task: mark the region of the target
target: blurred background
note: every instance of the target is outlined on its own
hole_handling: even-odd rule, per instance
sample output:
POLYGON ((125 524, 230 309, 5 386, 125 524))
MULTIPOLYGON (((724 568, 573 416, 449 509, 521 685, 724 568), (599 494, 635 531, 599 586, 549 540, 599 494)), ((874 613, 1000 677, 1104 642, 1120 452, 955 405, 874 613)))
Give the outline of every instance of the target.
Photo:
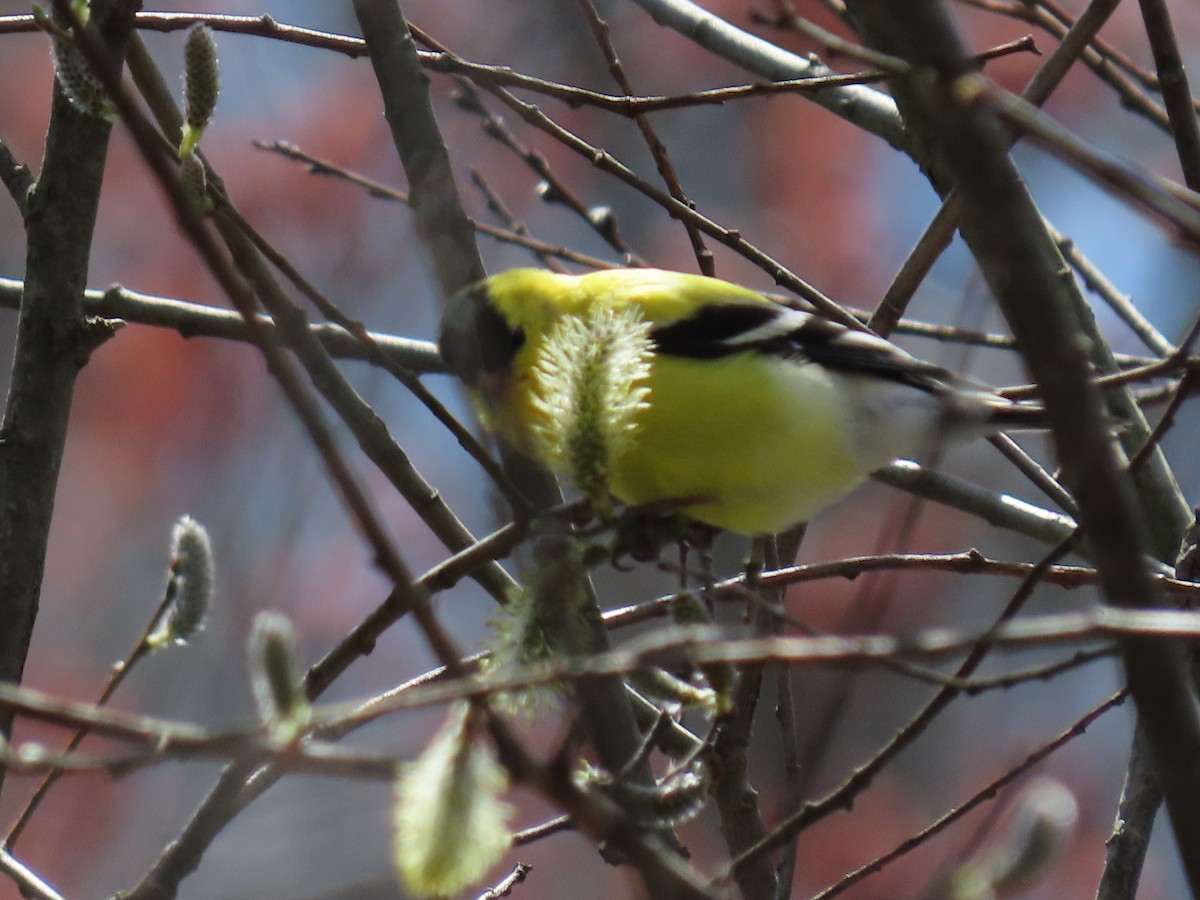
MULTIPOLYGON (((114 706, 218 727, 254 719, 242 647, 258 610, 281 609, 295 622, 305 665, 314 661, 386 597, 387 589, 256 350, 131 323, 93 357, 78 385, 27 684, 64 696, 89 701, 154 610, 162 591, 171 523, 188 512, 210 529, 218 568, 218 598, 201 639, 143 662, 114 699, 114 706)), ((374 330, 431 340, 436 333, 438 290, 407 209, 253 147, 252 140, 288 140, 307 152, 401 189, 405 187, 368 61, 262 38, 218 32, 222 88, 215 121, 201 144, 243 214, 344 310, 374 330)), ((872 309, 939 203, 912 161, 800 97, 779 96, 656 113, 652 118, 697 209, 743 236, 843 304, 872 309)), ((1111 660, 1055 679, 961 699, 846 812, 801 835, 794 897, 808 896, 919 830, 1064 730, 1121 684, 1111 660)), ((390 792, 382 784, 288 777, 225 829, 183 888, 182 897, 402 897, 388 860, 390 792)), ((69 897, 102 897, 132 885, 185 823, 220 771, 214 763, 167 764, 116 779, 85 775, 59 783, 17 846, 18 855, 69 897)), ((1200 265, 1159 226, 1040 152, 1019 146, 1015 155, 1042 209, 1169 338, 1177 338, 1196 316, 1200 265)), ((407 17, 463 57, 610 93, 616 91, 577 4, 542 0, 408 0, 407 17)), ((115 129, 88 283, 96 289, 111 285, 223 307, 229 303, 198 263, 122 127, 115 129)), ((788 610, 819 628, 906 631, 936 624, 985 627, 1015 587, 1002 579, 924 574, 804 585, 788 594, 788 610)), ((881 671, 865 672, 847 689, 846 671, 800 668, 794 686, 802 743, 832 726, 825 751, 807 774, 814 796, 838 784, 923 703, 932 689, 881 671)), ((1091 897, 1096 887, 1128 752, 1132 712, 1126 706, 1108 714, 1036 770, 1065 782, 1080 804, 1080 822, 1061 865, 1023 897, 1091 897)), ((538 177, 452 100, 453 80, 433 74, 431 88, 469 212, 494 222, 469 174, 477 171, 535 237, 618 263, 621 259, 575 214, 538 198, 538 177)), ((420 405, 379 369, 347 362, 346 371, 423 473, 478 535, 497 523, 486 480, 420 405)), ((641 197, 488 101, 588 206, 611 208, 625 241, 649 265, 695 271, 685 230, 641 197)), ((636 92, 663 95, 755 80, 662 27, 632 3, 596 0, 636 92)), ((1112 91, 1079 66, 1046 107, 1064 125, 1116 155, 1177 180, 1175 149, 1162 133, 1121 107, 1112 91)), ((0 136, 36 173, 42 153, 53 76, 46 38, 38 34, 0 34, 0 136)), ((800 560, 832 559, 890 548, 911 500, 872 483, 812 523, 800 560)), ((585 840, 568 832, 511 854, 535 866, 519 897, 599 897, 637 893, 635 877, 605 865, 585 840)), ((1000 332, 1004 327, 965 249, 957 242, 942 258, 909 310, 919 320, 1000 332)), ((856 898, 918 897, 995 823, 990 805, 844 895, 856 898)), ((1046 548, 943 508, 924 508, 903 546, 932 553, 976 548, 1001 559, 1038 559, 1046 548)), ((332 688, 329 700, 369 696, 429 669, 434 660, 412 628, 402 623, 332 688)), ((653 163, 632 120, 522 95, 656 185, 653 163)), ((338 34, 358 33, 350 4, 300 0, 155 3, 155 10, 259 15, 338 34)), ((410 566, 420 573, 445 557, 440 543, 342 434, 410 566)), ((1014 355, 900 337, 912 352, 997 385, 1022 382, 1014 355)), ((465 649, 478 649, 494 604, 467 583, 438 599, 438 612, 465 649)), ((353 736, 353 743, 413 757, 440 719, 433 711, 389 718, 353 736)), ((769 824, 779 818, 782 777, 770 696, 763 697, 753 771, 769 824)), ((953 453, 941 467, 991 487, 1043 502, 989 446, 953 453)), ((959 7, 975 50, 1031 34, 1046 53, 1054 40, 1027 23, 959 7)), ((1187 406, 1164 445, 1187 497, 1197 496, 1197 416, 1187 406)), ((1166 825, 1160 822, 1139 898, 1185 895, 1166 825)), ((11 202, 0 202, 0 276, 22 278, 25 248, 20 217, 11 202)), ((611 606, 634 602, 672 588, 667 576, 603 574, 600 587, 611 606)), ((706 0, 706 8, 801 53, 821 48, 749 20, 770 3, 706 0)), ((1144 66, 1153 67, 1135 5, 1126 3, 1102 34, 1144 66)), ((699 865, 725 857, 713 818, 704 816, 681 832, 699 865)), ((1188 65, 1200 64, 1200 10, 1192 3, 1170 5, 1188 65)), ((169 80, 182 72, 183 31, 143 36, 169 80)), ((745 260, 715 246, 717 275, 767 290, 772 280, 745 260)), ((988 74, 1019 92, 1039 62, 1021 52, 988 64, 988 74)), ((1097 601, 1091 592, 1039 588, 1028 612, 1082 608, 1097 601)), ((479 238, 489 271, 537 263, 526 250, 479 238)), ((1096 312, 1116 351, 1144 353, 1136 338, 1102 307, 1096 312)), ((0 806, 5 830, 34 781, 9 776, 0 806)), ((0 308, 0 383, 6 385, 17 314, 0 308)), ((982 674, 1064 656, 1031 650, 987 663, 982 674)), ((539 822, 551 811, 519 791, 519 828, 539 822)), ((746 546, 732 539, 718 546, 718 568, 735 572, 746 546)), ((426 382, 466 417, 470 412, 445 377, 426 382)), ((62 741, 61 731, 21 723, 17 738, 62 741)), ((798 12, 834 28, 821 3, 810 0, 798 12)), ((28 13, 28 1, 0 0, 0 15, 28 13)), ((1036 439, 1028 448, 1053 463, 1036 439)), ((859 64, 830 59, 843 72, 859 64)))

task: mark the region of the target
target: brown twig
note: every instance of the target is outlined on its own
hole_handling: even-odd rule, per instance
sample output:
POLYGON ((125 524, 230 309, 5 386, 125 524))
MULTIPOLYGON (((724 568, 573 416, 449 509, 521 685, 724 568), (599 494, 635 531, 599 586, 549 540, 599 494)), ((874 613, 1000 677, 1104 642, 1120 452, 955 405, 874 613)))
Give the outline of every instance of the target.
MULTIPOLYGON (((508 231, 520 237, 528 239, 529 235, 527 226, 516 217, 498 193, 479 170, 473 168, 470 172, 471 182, 483 197, 488 210, 505 224, 508 231)), ((562 264, 557 256, 536 248, 530 243, 530 249, 541 264, 552 271, 566 274, 567 270, 562 264)))
POLYGON ((1143 21, 1154 57, 1157 74, 1185 182, 1193 191, 1200 190, 1200 125, 1173 27, 1166 4, 1160 0, 1139 0, 1143 21))
POLYGON ((842 893, 929 840, 981 804, 994 799, 998 792, 1071 741, 1083 734, 1092 723, 1113 708, 1123 703, 1128 698, 1128 690, 1122 689, 1094 708, 1063 733, 1030 755, 1022 762, 972 795, 968 800, 949 811, 933 823, 903 842, 894 849, 846 875, 835 884, 813 896, 811 900, 827 900, 842 893))
POLYGON ((590 228, 619 255, 626 266, 640 266, 646 263, 632 251, 622 234, 616 217, 611 208, 604 206, 589 206, 554 170, 544 154, 518 140, 503 118, 489 110, 472 83, 460 77, 455 99, 460 108, 479 117, 485 134, 516 155, 540 180, 537 189, 538 196, 544 203, 559 205, 568 210, 590 228))
MULTIPOLYGON (((527 123, 543 131, 600 169, 632 187, 659 205, 672 217, 690 219, 703 232, 722 244, 731 248, 757 265, 773 278, 776 283, 794 292, 812 304, 825 316, 860 331, 864 326, 841 306, 771 257, 744 239, 738 231, 725 228, 661 190, 648 184, 606 151, 592 145, 552 120, 536 106, 524 102, 502 88, 486 86, 487 90, 516 112, 527 123)), ((421 33, 421 40, 442 49, 428 35, 421 33)))
MULTIPOLYGON (((887 337, 902 317, 912 297, 950 241, 959 223, 961 212, 956 192, 952 190, 944 197, 942 205, 899 270, 869 321, 870 327, 887 337)), ((1060 43, 1039 67, 1022 92, 1022 98, 1035 106, 1042 106, 1061 83, 1076 60, 1084 54, 1102 26, 1115 10, 1120 0, 1095 0, 1062 37, 1060 43)))
POLYGON ((9 148, 6 142, 0 139, 0 181, 4 184, 15 203, 23 219, 28 221, 29 213, 29 193, 34 184, 34 178, 28 167, 17 160, 9 148))
MULTIPOLYGON (((1003 131, 989 110, 961 102, 961 90, 983 80, 965 74, 965 52, 946 9, 928 0, 907 4, 903 16, 880 0, 856 0, 848 5, 866 22, 868 42, 900 55, 939 77, 892 86, 909 123, 928 141, 963 197, 963 234, 1013 330, 1034 377, 1040 385, 1067 484, 1080 509, 1080 523, 1096 553, 1102 591, 1109 602, 1126 608, 1153 609, 1162 602, 1145 561, 1148 533, 1130 484, 1106 438, 1107 428, 1100 395, 1092 383, 1085 349, 1070 336, 1079 333, 1074 297, 1061 278, 1062 259, 1005 148, 1003 131)), ((1200 885, 1200 811, 1190 799, 1200 793, 1200 774, 1190 762, 1200 755, 1200 726, 1189 676, 1178 644, 1152 647, 1140 639, 1121 640, 1124 667, 1142 721, 1147 727, 1185 870, 1193 887, 1200 885)), ((1172 203, 1155 202, 1155 208, 1187 222, 1187 231, 1199 240, 1193 208, 1172 198, 1172 203)), ((1028 104, 1018 103, 1022 118, 1042 119, 1028 104)))
MULTIPOLYGON (((651 154, 661 178, 674 198, 690 206, 694 205, 686 196, 668 152, 649 119, 643 112, 635 115, 634 120, 651 154)), ((607 22, 600 18, 591 0, 578 0, 596 42, 602 51, 612 78, 626 96, 634 96, 632 84, 626 74, 613 45, 607 22)), ((712 276, 715 272, 712 252, 706 248, 703 236, 694 223, 684 219, 683 223, 693 250, 701 274, 712 276)))
MULTIPOLYGON (((74 108, 56 82, 43 163, 36 190, 27 195, 25 291, 16 330, 16 344, 0 439, 0 581, 0 681, 20 683, 36 618, 58 477, 66 439, 76 377, 93 350, 115 331, 107 322, 87 322, 82 315, 83 294, 111 124, 74 108)), ((128 36, 135 4, 124 0, 112 0, 97 7, 93 29, 87 35, 95 47, 95 63, 111 76, 128 36)), ((11 733, 11 715, 0 712, 0 736, 11 733)), ((16 185, 25 180, 9 165, 7 179, 16 185)))
MULTIPOLYGON (((309 172, 315 175, 334 177, 362 188, 372 197, 407 204, 411 201, 409 195, 355 172, 346 169, 328 160, 312 156, 297 146, 286 141, 255 141, 251 144, 258 149, 279 154, 284 157, 305 164, 309 172)), ((471 223, 477 232, 502 242, 526 247, 544 260, 561 259, 594 269, 614 267, 611 262, 579 253, 559 245, 552 245, 535 239, 517 227, 499 228, 472 218, 471 223)))
MULTIPOLYGON (((869 786, 879 771, 914 741, 960 692, 954 687, 944 686, 867 762, 857 767, 845 781, 822 799, 806 804, 780 822, 765 839, 742 855, 748 857, 769 852, 838 809, 843 808, 869 786)), ((995 621, 988 634, 996 634, 1017 615, 1047 571, 1077 544, 1077 536, 1073 533, 1030 569, 995 621)), ((955 668, 954 678, 968 678, 980 665, 993 645, 992 639, 986 637, 973 646, 965 660, 955 668)), ((731 863, 731 871, 743 863, 739 857, 731 863)))
MULTIPOLYGON (((1127 57, 1098 37, 1093 37, 1080 59, 1099 79, 1113 90, 1123 105, 1165 132, 1171 131, 1167 112, 1140 85, 1144 73, 1127 57)), ((1030 4, 1014 0, 958 0, 962 3, 1016 18, 1034 25, 1060 39, 1078 22, 1060 10, 1054 9, 1047 3, 1030 4)))

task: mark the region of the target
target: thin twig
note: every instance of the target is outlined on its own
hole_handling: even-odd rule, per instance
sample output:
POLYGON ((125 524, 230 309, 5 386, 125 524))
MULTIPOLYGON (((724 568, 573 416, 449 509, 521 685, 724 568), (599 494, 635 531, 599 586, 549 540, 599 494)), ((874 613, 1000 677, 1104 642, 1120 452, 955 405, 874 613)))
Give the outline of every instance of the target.
POLYGON ((873 474, 873 479, 979 517, 990 524, 1031 536, 1047 544, 1053 544, 1071 532, 1075 523, 1068 517, 1034 505, 1007 494, 996 492, 947 474, 934 472, 907 460, 900 460, 873 474))
POLYGON ((1200 190, 1200 127, 1179 48, 1166 4, 1160 0, 1139 0, 1143 21, 1154 57, 1157 74, 1185 182, 1193 191, 1200 190))
MULTIPOLYGON (((837 729, 844 717, 848 715, 851 696, 858 682, 859 671, 852 670, 841 675, 823 699, 822 708, 813 716, 801 757, 803 771, 800 794, 806 795, 819 778, 837 729)), ((838 633, 871 632, 879 630, 887 612, 890 597, 894 596, 899 573, 893 569, 870 572, 856 585, 853 599, 844 611, 836 629, 838 633)), ((925 501, 920 497, 908 496, 896 499, 881 518, 883 525, 877 532, 873 556, 888 555, 898 556, 905 550, 925 508, 925 501)), ((929 467, 936 470, 940 461, 935 456, 929 467)), ((798 802, 789 809, 799 808, 798 802)))
MULTIPOLYGON (((1080 509, 1080 523, 1094 549, 1103 593, 1109 603, 1140 610, 1159 607, 1163 601, 1144 560, 1151 543, 1139 503, 1110 443, 1101 394, 1091 382, 1088 356, 1080 340, 1079 313, 1073 285, 1064 284, 1062 259, 1011 159, 992 110, 960 101, 987 80, 964 73, 965 47, 945 6, 926 0, 906 4, 903 14, 883 0, 854 0, 848 5, 865 22, 870 44, 882 39, 889 50, 930 71, 931 77, 893 86, 915 132, 936 151, 947 176, 963 194, 963 235, 1013 331, 1035 380, 1039 382, 1067 484, 1080 509)), ((1185 870, 1193 887, 1200 885, 1200 811, 1192 800, 1200 791, 1200 774, 1192 763, 1200 753, 1200 724, 1180 643, 1155 646, 1129 636, 1119 641, 1128 682, 1149 735, 1185 870)), ((1173 203, 1164 203, 1155 191, 1155 210, 1186 221, 1191 238, 1200 244, 1196 209, 1168 194, 1173 203)), ((1016 108, 1023 124, 1046 118, 1035 108, 1004 96, 1006 110, 1016 108)), ((981 87, 980 93, 996 99, 992 87, 981 87)))
MULTIPOLYGON (((673 197, 689 206, 693 205, 685 194, 667 150, 647 116, 643 113, 638 113, 634 120, 654 160, 660 176, 673 197)), ((608 25, 598 14, 591 0, 578 0, 595 39, 605 57, 611 75, 624 94, 631 97, 634 91, 612 43, 608 25)), ((693 221, 683 220, 701 274, 712 276, 715 272, 712 254, 707 248, 702 234, 693 221)))
MULTIPOLYGON (((476 169, 471 169, 470 174, 471 181, 483 197, 489 211, 504 223, 508 231, 521 238, 529 239, 528 227, 514 215, 500 195, 489 183, 482 173, 476 169)), ((531 242, 528 246, 542 265, 557 273, 566 273, 566 269, 556 256, 535 247, 531 242)))
POLYGON ((1162 358, 1175 353, 1175 346, 1143 316, 1129 296, 1121 293, 1096 265, 1083 254, 1073 240, 1067 236, 1054 231, 1056 241, 1065 260, 1073 267, 1088 289, 1101 298, 1151 351, 1162 358))
MULTIPOLYGON (((364 189, 371 197, 410 205, 410 195, 340 166, 331 161, 310 155, 297 146, 286 141, 266 141, 256 140, 251 143, 257 149, 275 153, 292 160, 304 163, 311 174, 337 178, 364 189)), ((541 257, 562 259, 595 269, 614 267, 611 262, 576 252, 560 245, 552 245, 535 239, 517 228, 502 229, 471 218, 471 223, 477 232, 502 242, 526 247, 541 257)))
MULTIPOLYGON (((771 81, 781 81, 828 74, 829 70, 817 61, 790 52, 764 39, 740 29, 691 0, 633 0, 659 25, 676 31, 685 38, 739 67, 771 81)), ((894 148, 906 152, 910 149, 909 138, 892 99, 883 92, 859 85, 848 85, 807 95, 808 99, 865 131, 881 138, 894 148)))
MULTIPOLYGON (((627 96, 603 93, 523 74, 505 66, 494 66, 471 61, 450 53, 422 50, 417 55, 423 66, 434 72, 462 76, 480 84, 491 84, 520 89, 555 98, 573 107, 592 106, 615 114, 633 117, 648 112, 730 102, 741 99, 785 93, 814 93, 830 89, 864 85, 882 80, 888 74, 877 69, 847 74, 820 74, 664 96, 627 96)), ((203 23, 216 31, 256 36, 341 53, 352 58, 367 56, 366 44, 359 38, 284 24, 265 16, 238 16, 217 14, 140 12, 134 21, 139 30, 172 32, 203 23)), ((30 15, 0 16, 0 34, 38 31, 36 20, 30 15)))
POLYGON ((988 104, 1007 122, 1031 140, 1102 185, 1143 207, 1174 227, 1191 243, 1200 245, 1200 197, 1164 178, 1115 158, 1085 142, 1042 112, 986 80, 967 75, 963 87, 964 93, 988 104))
MULTIPOLYGON (((113 666, 95 702, 96 707, 105 705, 138 662, 149 654, 150 648, 147 642, 162 615, 174 598, 173 592, 169 588, 160 600, 154 612, 148 619, 141 633, 123 659, 113 666)), ((60 775, 58 770, 50 770, 43 778, 20 811, 0 845, 4 849, 11 850, 45 797, 60 775)), ((75 751, 89 733, 89 728, 78 728, 67 743, 61 754, 68 755, 75 751)))
MULTIPOLYGON (((776 661, 795 666, 822 666, 867 663, 881 665, 917 658, 935 660, 967 653, 965 663, 972 664, 992 649, 1087 644, 1094 650, 1111 650, 1113 640, 1136 638, 1158 647, 1176 639, 1193 639, 1200 635, 1200 612, 1167 610, 1123 610, 1099 605, 1086 611, 1015 618, 982 631, 966 632, 951 628, 932 628, 905 635, 805 636, 739 638, 714 628, 667 629, 632 639, 615 650, 587 656, 431 681, 387 697, 327 705, 313 710, 313 728, 354 728, 396 712, 472 699, 559 682, 626 674, 655 663, 664 653, 687 652, 699 664, 758 664, 776 661)), ((792 835, 842 808, 866 787, 878 771, 919 733, 919 726, 970 683, 950 677, 942 690, 880 751, 829 795, 798 810, 749 852, 764 853, 783 845, 792 835)))
MULTIPOLYGON (((902 317, 912 297, 952 238, 961 217, 960 202, 956 191, 952 190, 943 199, 942 205, 897 273, 869 322, 870 327, 887 337, 902 317)), ((1083 54, 1102 26, 1113 13, 1120 0, 1093 0, 1086 11, 1061 37, 1061 42, 1039 67, 1022 92, 1021 97, 1035 106, 1043 105, 1066 76, 1075 61, 1083 54)))
MULTIPOLYGON (((751 857, 769 852, 837 809, 843 808, 865 790, 883 768, 920 735, 960 692, 951 687, 943 687, 866 763, 858 767, 843 783, 822 799, 805 805, 787 817, 760 843, 742 856, 751 857)), ((1077 544, 1076 533, 1072 533, 1031 569, 996 619, 988 635, 1002 632, 1013 624, 1014 618, 1040 582, 1044 573, 1077 544)), ((989 637, 973 646, 966 659, 957 666, 954 674, 958 679, 970 676, 982 662, 994 644, 989 637)), ((743 863, 741 857, 730 863, 731 872, 743 863)))
MULTIPOLYGON (((258 344, 264 334, 271 340, 278 340, 274 321, 264 314, 257 314, 253 328, 235 311, 179 299, 141 293, 117 285, 104 290, 86 289, 83 294, 83 310, 86 315, 172 329, 184 338, 209 337, 244 343, 258 344)), ((434 343, 370 331, 371 340, 397 364, 417 373, 445 372, 445 368, 434 343)), ((308 328, 335 358, 371 361, 367 349, 360 340, 339 326, 314 322, 308 328)), ((17 308, 24 288, 24 282, 0 276, 0 307, 17 308)))
POLYGON ((29 168, 17 160, 4 140, 0 137, 0 181, 4 184, 15 203, 23 219, 27 220, 29 216, 29 193, 34 185, 34 178, 29 168))
POLYGON ((527 863, 518 862, 508 876, 478 896, 475 900, 497 900, 510 895, 514 887, 524 881, 533 867, 527 863))
POLYGON ((500 116, 488 110, 473 84, 460 77, 456 100, 459 107, 479 117, 485 134, 513 153, 540 179, 537 189, 538 196, 545 203, 559 205, 573 213, 578 219, 590 228, 616 252, 627 266, 643 266, 645 262, 632 251, 622 234, 617 220, 611 208, 603 206, 591 207, 555 172, 545 155, 520 141, 500 116))
POLYGON ((41 877, 6 850, 0 848, 0 870, 17 885, 23 897, 35 900, 64 900, 61 894, 41 877))
MULTIPOLYGON (((717 723, 711 750, 711 765, 714 775, 710 791, 716 803, 721 834, 731 855, 735 856, 761 841, 766 831, 757 793, 749 778, 750 735, 760 696, 765 666, 763 662, 750 662, 740 668, 729 715, 717 723)), ((777 878, 770 859, 763 855, 735 873, 736 883, 744 899, 773 897, 777 887, 777 878)), ((763 586, 759 580, 763 564, 763 539, 754 542, 744 577, 746 590, 758 600, 763 586)), ((760 603, 750 613, 756 633, 761 634, 770 624, 760 603)))
POLYGON ((848 874, 835 884, 813 896, 811 900, 827 900, 838 895, 908 853, 948 827, 984 802, 994 799, 999 791, 1071 741, 1083 734, 1090 725, 1111 709, 1123 703, 1128 698, 1128 689, 1122 689, 1089 712, 1059 736, 1027 757, 1024 761, 978 791, 963 803, 949 811, 933 823, 900 844, 896 848, 848 874))
MULTIPOLYGON (((513 509, 515 517, 520 520, 530 518, 531 512, 528 503, 472 432, 458 421, 412 372, 397 364, 375 342, 363 323, 350 317, 319 291, 230 204, 222 203, 221 212, 237 226, 256 249, 314 304, 325 317, 350 333, 366 348, 369 358, 407 388, 451 435, 488 476, 513 509)), ((414 481, 415 469, 401 465, 397 459, 398 447, 379 446, 368 438, 368 429, 362 425, 362 405, 353 402, 348 391, 339 392, 345 404, 335 402, 333 386, 321 389, 324 396, 340 411, 369 457, 379 465, 384 458, 392 462, 380 466, 390 478, 401 477, 403 481, 396 486, 448 546, 456 550, 471 543, 455 546, 453 540, 462 536, 446 519, 448 509, 428 503, 431 486, 418 477, 414 481), (374 453, 368 448, 368 444, 378 446, 374 453)), ((317 386, 336 379, 337 370, 319 341, 313 340, 307 322, 299 321, 299 311, 290 305, 284 310, 285 298, 277 291, 262 291, 276 300, 268 306, 277 322, 285 323, 281 333, 303 362, 307 351, 300 350, 291 333, 292 325, 304 325, 304 333, 297 334, 303 344, 319 357, 306 365, 317 386), (319 367, 325 378, 315 375, 319 367)), ((492 572, 492 585, 512 586, 492 572)))
POLYGON ((522 846, 533 843, 558 833, 575 830, 568 816, 559 816, 541 824, 524 829, 513 834, 513 846, 522 846))
MULTIPOLYGON (((793 686, 794 674, 789 667, 776 666, 776 699, 775 714, 778 724, 784 772, 784 785, 783 808, 790 809, 797 807, 803 799, 802 765, 793 686)), ((793 842, 784 849, 776 869, 776 886, 773 900, 790 900, 798 852, 798 843, 793 842)), ((781 564, 779 541, 772 541, 769 547, 768 564, 777 569, 781 564)), ((794 559, 803 536, 801 532, 794 546, 786 548, 791 552, 787 558, 794 559)), ((783 620, 777 617, 773 621, 774 634, 783 634, 783 620)), ((776 602, 781 605, 785 594, 778 590, 775 594, 776 602)))
MULTIPOLYGON (((1166 111, 1138 83, 1142 78, 1129 76, 1138 68, 1124 55, 1098 37, 1093 37, 1079 58, 1099 79, 1113 90, 1123 106, 1139 115, 1164 132, 1170 133, 1170 124, 1166 111)), ((1038 26, 1057 38, 1063 37, 1074 24, 1069 16, 1050 11, 1046 2, 1034 6, 1019 0, 958 0, 962 3, 1013 17, 1038 26)))
MULTIPOLYGON (((794 292, 815 306, 824 316, 860 331, 864 326, 841 306, 788 269, 781 263, 745 240, 737 230, 727 229, 661 190, 647 183, 608 152, 594 146, 555 122, 536 106, 522 101, 506 89, 485 85, 487 90, 516 112, 525 122, 549 135, 602 171, 614 176, 659 205, 671 216, 691 220, 704 233, 747 258, 772 277, 776 283, 794 292)), ((444 49, 427 34, 419 33, 422 42, 444 49)))

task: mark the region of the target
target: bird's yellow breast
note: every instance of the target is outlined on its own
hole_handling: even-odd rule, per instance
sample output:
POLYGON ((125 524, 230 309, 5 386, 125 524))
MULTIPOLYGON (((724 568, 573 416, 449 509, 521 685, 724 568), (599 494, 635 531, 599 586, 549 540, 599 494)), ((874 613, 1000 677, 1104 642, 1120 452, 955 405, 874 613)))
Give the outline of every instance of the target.
MULTIPOLYGON (((659 502, 680 502, 687 515, 713 526, 750 534, 774 532, 806 519, 866 477, 856 466, 854 448, 848 445, 847 415, 829 375, 818 366, 799 364, 783 365, 747 352, 712 361, 657 355, 651 364, 646 405, 635 415, 633 437, 611 464, 611 491, 620 501, 636 505, 659 502)), ((499 423, 525 423, 521 434, 505 433, 505 438, 535 455, 538 451, 529 434, 546 412, 535 403, 531 372, 541 342, 536 334, 520 352, 514 380, 505 390, 507 408, 499 423)))
POLYGON ((650 402, 639 418, 632 446, 614 465, 613 493, 625 502, 638 504, 660 500, 696 500, 686 508, 690 516, 713 525, 744 533, 775 532, 805 519, 858 482, 862 476, 855 470, 853 448, 844 446, 846 431, 835 393, 824 372, 810 365, 772 366, 751 356, 712 360, 660 357, 655 362, 650 381, 650 402), (755 422, 753 438, 747 432, 748 422, 755 422), (676 398, 690 395, 692 402, 678 403, 676 398))

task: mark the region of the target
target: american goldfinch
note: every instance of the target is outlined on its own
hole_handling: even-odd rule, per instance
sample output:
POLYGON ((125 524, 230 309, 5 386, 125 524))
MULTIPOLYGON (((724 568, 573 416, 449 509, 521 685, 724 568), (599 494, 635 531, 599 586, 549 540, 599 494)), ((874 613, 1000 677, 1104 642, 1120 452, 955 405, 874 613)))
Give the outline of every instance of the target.
POLYGON ((477 394, 486 424, 503 440, 553 469, 564 469, 562 454, 546 445, 545 433, 571 408, 546 395, 565 389, 552 375, 585 349, 573 344, 555 348, 556 335, 578 323, 595 334, 600 315, 617 315, 639 327, 645 350, 640 363, 615 376, 628 407, 605 469, 609 493, 627 504, 663 504, 707 525, 751 535, 771 533, 808 519, 894 459, 913 456, 1011 427, 1041 427, 1041 409, 1011 402, 987 391, 961 387, 944 369, 916 359, 882 338, 780 305, 759 293, 715 278, 653 269, 618 269, 573 276, 530 268, 501 272, 458 293, 448 305, 440 327, 439 348, 447 366, 477 394))

